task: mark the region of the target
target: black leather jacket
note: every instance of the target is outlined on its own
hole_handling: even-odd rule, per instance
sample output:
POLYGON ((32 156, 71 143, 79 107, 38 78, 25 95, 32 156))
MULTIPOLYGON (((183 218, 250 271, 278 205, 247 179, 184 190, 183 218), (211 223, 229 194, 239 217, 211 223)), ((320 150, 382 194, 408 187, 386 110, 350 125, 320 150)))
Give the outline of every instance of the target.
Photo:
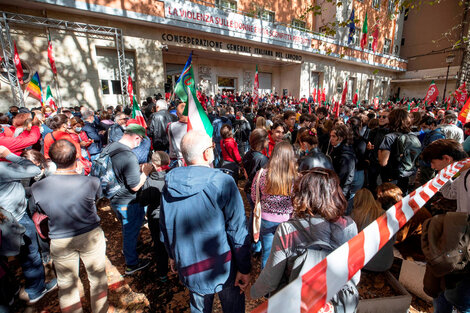
POLYGON ((333 166, 329 158, 323 153, 321 151, 318 147, 314 148, 308 152, 308 154, 301 158, 298 163, 299 163, 298 170, 299 171, 309 170, 315 167, 319 167, 334 170, 333 166))
POLYGON ((168 149, 169 143, 167 134, 166 129, 168 124, 177 120, 177 117, 169 112, 168 110, 161 110, 152 114, 150 118, 151 119, 148 131, 148 134, 152 139, 153 146, 155 150, 164 150, 168 149))

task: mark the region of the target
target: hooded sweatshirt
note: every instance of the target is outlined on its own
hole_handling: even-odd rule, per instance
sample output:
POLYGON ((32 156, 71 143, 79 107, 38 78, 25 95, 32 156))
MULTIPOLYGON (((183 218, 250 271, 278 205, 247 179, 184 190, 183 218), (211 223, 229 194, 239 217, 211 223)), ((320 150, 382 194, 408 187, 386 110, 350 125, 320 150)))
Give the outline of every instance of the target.
POLYGON ((233 283, 237 271, 243 274, 249 273, 251 268, 249 246, 249 239, 245 221, 245 215, 243 201, 233 178, 217 169, 202 166, 176 167, 166 175, 162 196, 160 218, 161 233, 170 258, 174 259, 181 280, 190 291, 202 294, 211 294, 219 292, 225 287, 233 283))

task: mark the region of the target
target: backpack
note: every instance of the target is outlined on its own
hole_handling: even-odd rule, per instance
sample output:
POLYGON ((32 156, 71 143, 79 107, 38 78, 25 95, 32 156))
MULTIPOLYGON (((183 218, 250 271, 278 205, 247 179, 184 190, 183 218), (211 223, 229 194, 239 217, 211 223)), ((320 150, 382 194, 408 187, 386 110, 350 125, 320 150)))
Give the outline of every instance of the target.
POLYGON ((396 140, 396 153, 395 157, 398 165, 398 173, 399 177, 409 177, 415 173, 417 169, 417 161, 422 149, 421 148, 421 143, 417 136, 411 133, 405 134, 399 134, 396 140))
POLYGON ((426 220, 423 224, 423 231, 421 239, 422 250, 431 271, 435 277, 442 277, 456 271, 468 271, 468 267, 470 256, 470 218, 468 214, 463 212, 449 212, 444 215, 438 215, 426 220))
MULTIPOLYGON (((306 247, 299 247, 299 251, 304 251, 298 254, 294 262, 293 267, 288 282, 290 283, 299 276, 303 275, 329 255, 335 249, 328 243, 319 240, 306 247)), ((330 308, 333 307, 332 312, 341 313, 354 313, 357 311, 357 307, 359 303, 359 292, 356 285, 359 281, 355 275, 329 300, 330 308)), ((291 223, 299 233, 306 232, 306 230, 298 220, 290 220, 291 223)))
POLYGON ((124 149, 117 149, 109 153, 109 149, 104 149, 100 154, 98 158, 94 160, 91 170, 91 175, 99 178, 103 194, 106 198, 111 199, 121 188, 121 186, 117 179, 113 169, 112 162, 112 157, 118 153, 125 151, 124 149))

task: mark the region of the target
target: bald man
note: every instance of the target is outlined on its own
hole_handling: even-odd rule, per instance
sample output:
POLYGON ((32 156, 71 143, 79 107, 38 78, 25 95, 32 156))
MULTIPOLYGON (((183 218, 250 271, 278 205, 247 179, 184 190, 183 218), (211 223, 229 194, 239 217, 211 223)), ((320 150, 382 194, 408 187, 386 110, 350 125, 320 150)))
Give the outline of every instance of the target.
POLYGON ((188 167, 178 167, 169 172, 166 177, 166 183, 162 193, 160 225, 172 269, 177 269, 181 280, 190 291, 190 302, 191 312, 211 312, 215 292, 218 293, 224 312, 245 312, 245 304, 244 291, 250 279, 249 274, 251 269, 248 234, 245 222, 244 205, 236 184, 232 177, 219 170, 210 167, 214 159, 214 146, 212 140, 206 133, 191 130, 181 140, 181 152, 188 167))

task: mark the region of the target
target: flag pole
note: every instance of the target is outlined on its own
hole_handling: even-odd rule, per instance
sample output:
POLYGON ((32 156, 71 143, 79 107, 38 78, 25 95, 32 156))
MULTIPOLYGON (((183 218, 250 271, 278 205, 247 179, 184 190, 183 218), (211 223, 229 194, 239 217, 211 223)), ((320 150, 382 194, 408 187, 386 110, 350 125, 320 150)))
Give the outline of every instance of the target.
POLYGON ((23 95, 23 97, 25 104, 25 108, 26 106, 26 100, 29 95, 29 90, 26 89, 23 95))
POLYGON ((62 104, 60 92, 60 88, 59 86, 57 74, 54 74, 55 85, 57 94, 58 94, 59 103, 59 107, 62 108, 62 104))

